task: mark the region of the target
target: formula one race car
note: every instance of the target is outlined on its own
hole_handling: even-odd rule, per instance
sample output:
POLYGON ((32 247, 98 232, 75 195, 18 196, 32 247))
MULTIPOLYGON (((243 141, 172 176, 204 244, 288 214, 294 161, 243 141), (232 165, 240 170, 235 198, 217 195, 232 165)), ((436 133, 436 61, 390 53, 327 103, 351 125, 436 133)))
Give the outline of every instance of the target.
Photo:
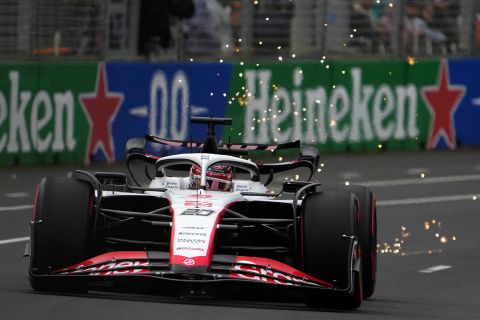
POLYGON ((90 288, 145 288, 164 294, 193 295, 246 292, 265 295, 270 298, 290 296, 302 297, 308 306, 355 309, 374 292, 376 275, 376 208, 373 193, 364 186, 326 185, 309 182, 319 163, 318 150, 312 147, 302 147, 297 160, 270 164, 258 164, 240 157, 252 150, 274 151, 300 147, 300 141, 275 145, 217 143, 214 130, 215 125, 229 125, 233 120, 225 118, 195 117, 191 122, 209 125, 205 142, 168 140, 148 135, 128 141, 126 160, 130 176, 122 173, 75 171, 64 177, 46 177, 38 184, 31 228, 29 279, 33 289, 41 291, 86 291, 90 288), (308 181, 290 180, 283 182, 281 191, 276 193, 267 188, 277 173, 300 167, 308 171, 308 181), (171 147, 182 147, 189 152, 163 157, 154 156, 146 152, 146 141, 171 147), (260 176, 267 178, 262 184, 260 176))

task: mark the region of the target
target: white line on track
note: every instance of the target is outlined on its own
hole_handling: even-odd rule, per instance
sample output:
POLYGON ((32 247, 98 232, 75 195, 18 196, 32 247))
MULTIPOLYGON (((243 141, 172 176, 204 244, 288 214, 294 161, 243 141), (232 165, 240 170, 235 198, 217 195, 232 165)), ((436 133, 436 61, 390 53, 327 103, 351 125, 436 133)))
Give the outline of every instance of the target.
POLYGON ((19 205, 15 206, 12 206, 0 207, 0 212, 5 211, 14 211, 23 210, 32 209, 33 207, 33 205, 19 205))
POLYGON ((462 201, 469 200, 473 201, 480 200, 480 195, 470 194, 465 194, 463 195, 437 196, 437 197, 416 198, 412 198, 392 200, 380 200, 376 202, 377 206, 387 206, 402 205, 421 204, 441 202, 462 201))
POLYGON ((444 251, 441 249, 431 249, 427 250, 422 250, 409 252, 405 252, 404 256, 413 256, 426 255, 430 255, 436 253, 441 253, 444 251))
POLYGON ((344 179, 352 179, 359 178, 363 175, 361 173, 357 172, 344 172, 339 175, 344 179))
POLYGON ((426 168, 410 168, 406 170, 406 173, 410 175, 416 175, 418 176, 423 173, 424 174, 426 174, 430 172, 430 170, 426 168))
POLYGON ((421 270, 420 270, 417 272, 424 273, 431 273, 448 269, 452 268, 452 266, 443 265, 440 265, 436 266, 428 268, 421 270))
POLYGON ((472 174, 468 175, 444 176, 437 177, 417 178, 412 178, 392 180, 385 180, 369 181, 359 182, 355 184, 363 185, 371 187, 380 187, 399 186, 419 184, 433 184, 440 183, 457 182, 472 181, 476 181, 480 180, 480 174, 472 174))
POLYGON ((3 240, 0 240, 0 245, 8 244, 12 243, 25 242, 29 240, 31 238, 27 237, 18 237, 20 238, 15 238, 3 240))
POLYGON ((28 197, 29 195, 29 193, 23 192, 15 192, 13 193, 4 193, 5 197, 12 198, 21 198, 28 197))

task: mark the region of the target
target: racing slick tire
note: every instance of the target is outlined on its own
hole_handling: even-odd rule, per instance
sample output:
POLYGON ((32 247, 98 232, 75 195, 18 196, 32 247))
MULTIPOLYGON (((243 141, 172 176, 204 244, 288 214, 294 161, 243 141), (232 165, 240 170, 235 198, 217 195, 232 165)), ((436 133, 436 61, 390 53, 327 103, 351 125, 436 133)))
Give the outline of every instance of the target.
POLYGON ((362 260, 362 279, 363 295, 364 299, 371 297, 375 290, 377 266, 377 229, 376 206, 374 195, 368 187, 356 185, 352 185, 348 186, 345 186, 345 190, 349 191, 355 194, 359 202, 359 215, 360 219, 359 226, 359 235, 362 260))
POLYGON ((365 186, 355 185, 338 185, 334 186, 325 186, 325 190, 343 190, 355 194, 359 202, 359 239, 362 258, 362 276, 363 298, 366 299, 372 296, 375 290, 377 267, 377 227, 376 208, 375 197, 369 188, 365 186))
POLYGON ((54 277, 48 278, 41 276, 50 274, 52 271, 67 267, 83 261, 87 258, 91 236, 91 226, 93 202, 93 191, 88 183, 71 178, 63 177, 49 177, 42 179, 38 186, 31 226, 31 250, 30 255, 29 278, 32 288, 38 291, 86 291, 87 285, 78 281, 61 282, 54 277))
POLYGON ((352 270, 350 255, 350 237, 358 234, 358 210, 354 195, 350 192, 340 191, 324 191, 324 192, 308 194, 302 202, 302 252, 304 273, 328 282, 334 285, 336 289, 349 288, 349 278, 352 278, 352 290, 350 295, 346 296, 337 295, 329 296, 319 293, 312 293, 306 294, 305 299, 307 306, 317 308, 322 307, 348 309, 357 309, 362 303, 361 273, 352 270))

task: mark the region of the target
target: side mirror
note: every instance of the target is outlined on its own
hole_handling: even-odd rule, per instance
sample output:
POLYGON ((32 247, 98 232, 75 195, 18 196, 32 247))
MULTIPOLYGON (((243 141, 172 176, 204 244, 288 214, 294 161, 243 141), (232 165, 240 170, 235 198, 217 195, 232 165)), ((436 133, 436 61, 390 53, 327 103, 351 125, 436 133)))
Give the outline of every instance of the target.
POLYGON ((305 181, 286 181, 285 183, 284 181, 282 188, 283 192, 290 193, 295 193, 305 186, 311 184, 311 182, 305 181))
POLYGON ((128 140, 126 144, 126 154, 134 153, 138 153, 145 154, 146 152, 145 147, 146 143, 144 138, 132 138, 128 140))
POLYGON ((318 167, 320 156, 319 152, 317 148, 313 146, 306 146, 301 148, 299 156, 299 160, 305 160, 311 162, 314 166, 315 170, 318 167))

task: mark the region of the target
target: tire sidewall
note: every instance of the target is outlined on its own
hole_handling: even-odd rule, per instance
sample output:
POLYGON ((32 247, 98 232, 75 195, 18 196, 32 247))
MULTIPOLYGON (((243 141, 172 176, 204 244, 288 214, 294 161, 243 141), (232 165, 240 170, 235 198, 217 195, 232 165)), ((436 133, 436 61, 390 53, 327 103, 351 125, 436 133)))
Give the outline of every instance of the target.
POLYGON ((31 228, 31 245, 30 274, 44 274, 60 268, 64 268, 82 261, 87 257, 92 230, 92 211, 93 191, 88 183, 71 178, 61 177, 48 177, 39 182, 31 228))
POLYGON ((356 197, 358 201, 359 213, 359 231, 358 235, 361 252, 362 283, 363 287, 363 296, 365 299, 374 294, 376 283, 377 261, 377 231, 376 210, 375 197, 369 188, 365 186, 355 185, 324 185, 325 190, 342 190, 353 193, 356 197))

